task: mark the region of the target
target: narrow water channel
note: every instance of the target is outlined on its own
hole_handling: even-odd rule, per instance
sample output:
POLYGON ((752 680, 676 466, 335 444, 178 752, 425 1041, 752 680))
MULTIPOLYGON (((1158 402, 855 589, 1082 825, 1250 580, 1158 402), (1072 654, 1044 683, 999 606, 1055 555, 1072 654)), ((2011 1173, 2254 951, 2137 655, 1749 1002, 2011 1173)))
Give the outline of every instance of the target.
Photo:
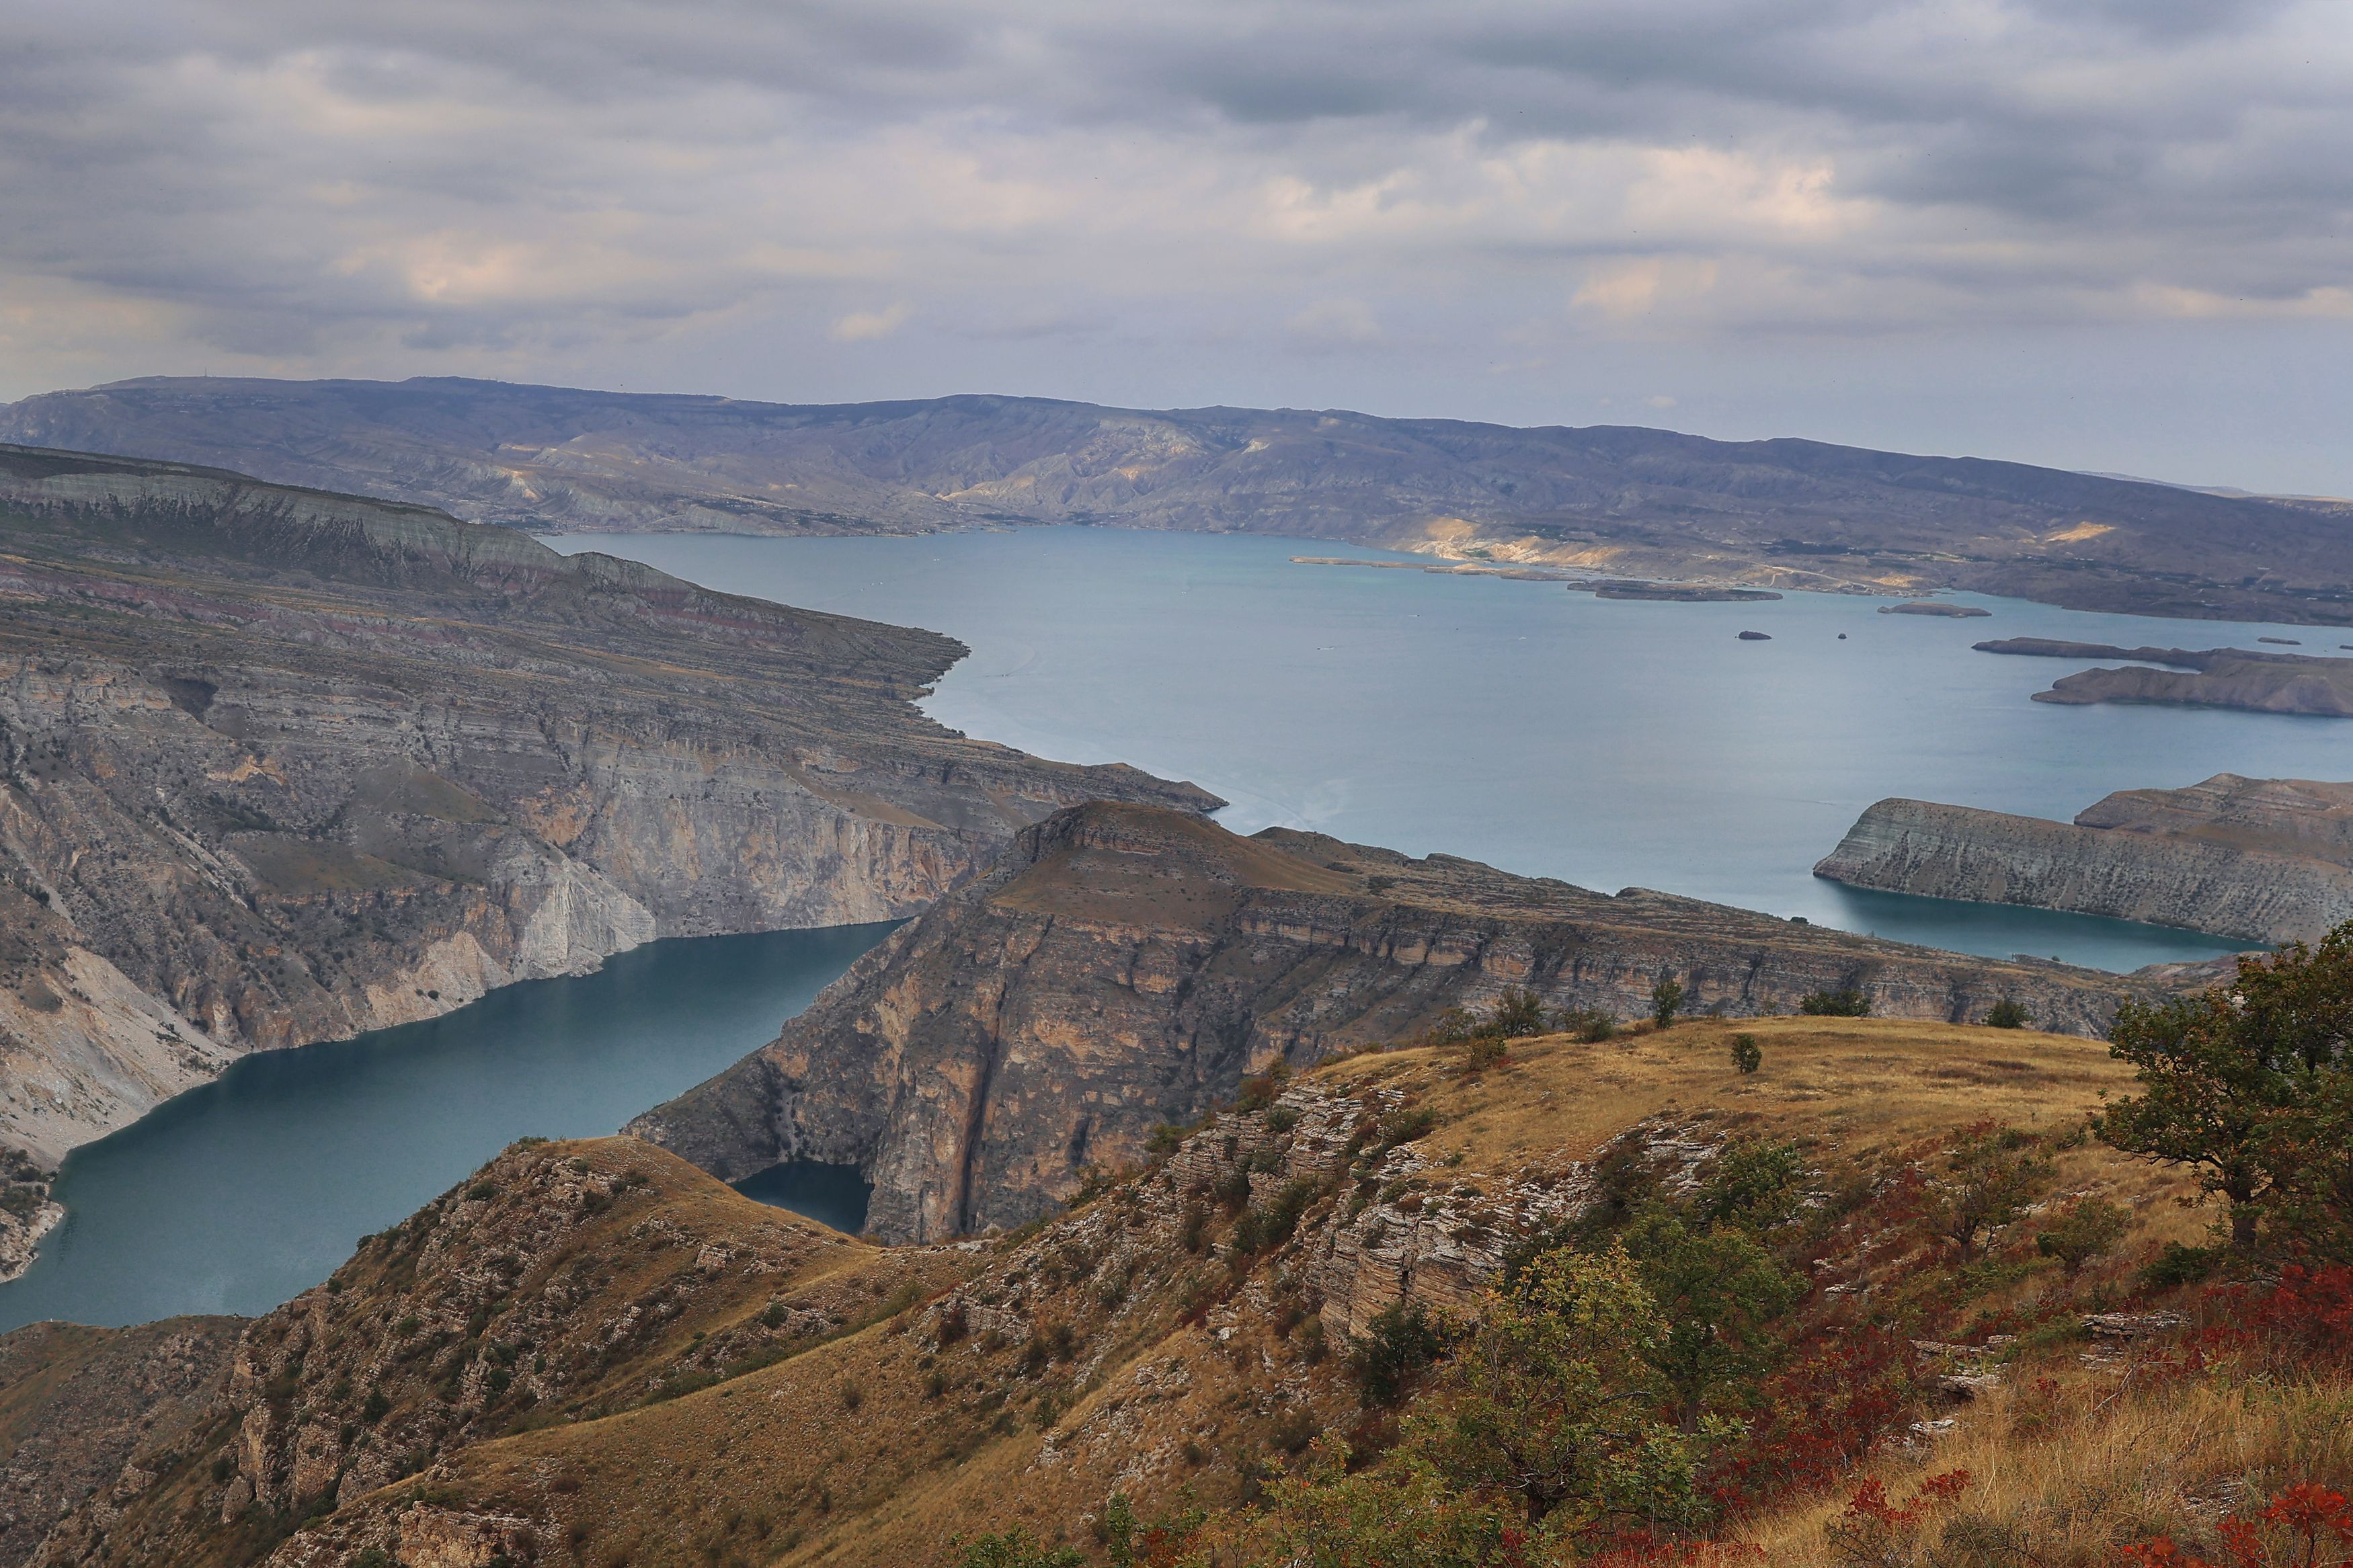
MULTIPOLYGON (((216 1082, 176 1098, 133 1125, 69 1157, 58 1190, 70 1212, 26 1277, 0 1288, 0 1331, 48 1318, 113 1326, 188 1312, 262 1312, 322 1279, 349 1255, 357 1238, 406 1216, 519 1136, 600 1136, 757 1047, 892 927, 871 924, 752 935, 664 940, 617 956, 595 975, 515 984, 441 1018, 330 1044, 247 1057, 216 1082)), ((849 1172, 773 1179, 754 1194, 835 1225, 861 1222, 864 1197, 849 1172)))

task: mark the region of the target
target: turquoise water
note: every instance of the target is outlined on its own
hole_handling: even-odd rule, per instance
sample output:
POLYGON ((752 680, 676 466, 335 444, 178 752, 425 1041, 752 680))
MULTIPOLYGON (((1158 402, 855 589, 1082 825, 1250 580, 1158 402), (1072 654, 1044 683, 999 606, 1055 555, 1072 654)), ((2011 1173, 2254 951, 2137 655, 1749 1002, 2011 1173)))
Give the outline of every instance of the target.
MULTIPOLYGON (((758 1047, 892 927, 872 925, 659 942, 616 956, 596 975, 519 984, 435 1020, 372 1033, 349 1041, 245 1057, 216 1082, 175 1098, 130 1127, 69 1157, 57 1190, 69 1215, 23 1279, 0 1287, 0 1331, 50 1317, 112 1326, 187 1312, 260 1312, 318 1282, 348 1257, 357 1238, 404 1217, 520 1136, 600 1136, 758 1047)), ((828 1222, 862 1221, 863 1198, 820 1171, 754 1194, 828 1222)))
POLYGON ((549 541, 565 551, 605 549, 723 589, 949 632, 974 648, 926 704, 944 723, 1040 754, 1080 762, 1122 761, 1202 784, 1233 802, 1220 819, 1240 832, 1279 823, 1420 854, 1440 850, 1609 890, 1636 884, 1995 956, 2022 952, 2118 969, 2226 951, 2197 933, 2028 910, 1859 893, 1810 876, 1862 808, 1901 795, 2063 819, 2116 788, 2186 784, 2221 771, 2276 776, 2353 778, 2353 721, 2149 707, 2061 708, 2027 700, 2077 665, 1971 652, 1973 641, 2014 635, 2205 647, 2279 635, 2324 653, 2353 637, 2323 629, 2097 615, 1980 597, 1987 619, 1879 616, 1874 598, 1803 594, 1752 605, 1605 602, 1546 583, 1291 564, 1293 553, 1385 558, 1382 552, 1264 538, 1060 528, 882 539, 778 540, 712 535, 573 536, 549 541))

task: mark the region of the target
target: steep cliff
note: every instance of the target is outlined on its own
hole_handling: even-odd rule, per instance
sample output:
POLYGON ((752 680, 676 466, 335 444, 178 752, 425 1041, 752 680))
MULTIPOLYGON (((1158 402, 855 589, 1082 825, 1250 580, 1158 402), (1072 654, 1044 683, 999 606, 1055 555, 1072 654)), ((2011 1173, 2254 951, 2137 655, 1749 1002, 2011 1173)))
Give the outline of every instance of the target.
MULTIPOLYGON (((296 1045, 432 1016, 518 979, 580 972, 648 939, 905 917, 991 859, 1017 829, 1068 804, 1106 795, 1201 809, 1214 798, 1124 768, 1057 765, 940 729, 911 704, 963 650, 945 637, 732 597, 602 556, 563 557, 521 534, 410 508, 291 489, 180 466, 0 447, 0 1136, 42 1167, 253 1049, 296 1045)), ((0 1192, 0 1232, 21 1236, 39 1213, 0 1192)))
POLYGON ((1905 799, 1880 801, 1864 813, 1815 874, 1852 885, 1947 899, 2023 905, 2177 926, 2264 943, 2312 941, 2353 915, 2353 785, 2296 780, 2255 780, 2222 773, 2187 789, 2118 792, 2081 813, 2069 824, 1905 799))
POLYGON ((1883 1016, 1968 1021, 2010 996, 2050 1028, 2096 1034, 2133 985, 2090 971, 1964 958, 1634 889, 1614 898, 1439 855, 1425 859, 1275 828, 1245 840, 1198 818, 1154 808, 1095 805, 1063 813, 1023 833, 1006 860, 881 943, 772 1043, 726 1072, 633 1122, 629 1129, 731 1180, 789 1158, 858 1165, 875 1184, 868 1224, 887 1240, 924 1240, 1031 1220, 1071 1194, 1089 1166, 1133 1163, 1157 1125, 1187 1122, 1276 1060, 1302 1067, 1341 1049, 1411 1034, 1450 1005, 1484 1004, 1508 984, 1532 987, 1552 1005, 1639 1016, 1662 974, 1679 979, 1692 1011, 1746 1016, 1793 1011, 1806 993, 1857 987, 1883 1016))
POLYGON ((1731 443, 1633 426, 1522 428, 1442 419, 1386 419, 1342 410, 1126 409, 1035 398, 976 396, 837 405, 793 405, 424 378, 399 383, 159 378, 37 396, 0 408, 0 438, 221 465, 280 481, 397 497, 477 519, 580 531, 687 529, 797 534, 920 531, 1007 521, 1264 533, 1356 542, 1620 576, 1904 593, 1942 586, 2012 595, 2079 607, 2183 616, 2348 623, 2353 562, 2342 505, 2231 497, 2018 464, 1880 452, 1793 439, 1731 443))

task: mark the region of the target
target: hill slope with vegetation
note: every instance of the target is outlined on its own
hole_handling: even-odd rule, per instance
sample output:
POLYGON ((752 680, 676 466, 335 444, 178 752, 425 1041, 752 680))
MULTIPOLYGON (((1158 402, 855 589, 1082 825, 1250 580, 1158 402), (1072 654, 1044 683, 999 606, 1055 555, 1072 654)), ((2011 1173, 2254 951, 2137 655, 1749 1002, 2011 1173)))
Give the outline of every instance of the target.
POLYGON ((1691 1021, 1578 1040, 1507 1005, 1430 1042, 1248 1080, 1231 1109, 1160 1137, 1143 1169, 1099 1178, 1066 1214, 1007 1235, 924 1247, 875 1248, 750 1203, 663 1152, 628 1140, 522 1147, 361 1251, 326 1284, 248 1326, 220 1370, 216 1404, 174 1422, 51 1531, 29 1562, 367 1567, 512 1564, 1157 1564, 2110 1563, 2129 1544, 2147 1562, 2275 1563, 2295 1532, 2338 1530, 2353 1465, 2353 1279, 2343 1268, 2344 1038, 2353 952, 2343 942, 2244 973, 2233 996, 2129 1009, 2107 1045, 2018 1029, 1831 1016, 1691 1021), (2199 1206, 2210 1188, 2225 1194, 2230 1227, 2199 1206))

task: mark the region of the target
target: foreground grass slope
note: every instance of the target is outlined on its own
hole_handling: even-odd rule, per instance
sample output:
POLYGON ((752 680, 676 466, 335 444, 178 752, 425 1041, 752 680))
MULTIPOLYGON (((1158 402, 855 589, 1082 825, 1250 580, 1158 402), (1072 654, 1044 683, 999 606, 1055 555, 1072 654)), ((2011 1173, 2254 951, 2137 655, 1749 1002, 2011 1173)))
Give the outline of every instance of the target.
MULTIPOLYGON (((1556 1258, 1642 1258, 1647 1237, 1726 1203, 1750 1205, 1761 1247, 1794 1280, 1746 1372, 1693 1385, 1698 1500, 1662 1547, 1650 1521, 1599 1510, 1527 1549, 1634 1561, 2094 1563, 2157 1531, 2186 1538, 2296 1478, 2347 1478, 2347 1384, 2283 1365, 2263 1382, 2200 1370, 2181 1327, 2146 1310, 2194 1298, 2179 1261, 2210 1238, 2194 1184, 2085 1137, 2085 1120, 2132 1081, 2100 1043, 2031 1032, 1841 1017, 1690 1022, 1592 1043, 1558 1036, 1513 1041, 1501 1060, 1451 1046, 1364 1053, 1294 1080, 1252 1079, 1234 1110, 1165 1136, 1146 1170, 1099 1182, 1071 1213, 1013 1235, 921 1248, 875 1248, 750 1202, 664 1153, 628 1140, 520 1147, 358 1254, 326 1285, 247 1328, 206 1416, 143 1455, 51 1533, 33 1562, 488 1568, 492 1564, 889 1564, 1082 1561, 1266 1562, 1266 1532, 1335 1500, 1392 1500, 1480 1393, 1480 1359, 1505 1284, 1556 1258), (1958 1245, 1950 1217, 1968 1148, 2025 1173, 2012 1206, 1958 1245), (2091 1202, 2123 1216, 2100 1244, 2062 1261, 2037 1246, 2091 1202), (2089 1312, 2120 1313, 2136 1338, 2087 1340, 2089 1312), (1736 1032, 1758 1046, 1757 1072, 1733 1066, 1736 1032), (1884 1509, 1849 1506, 1874 1480, 1884 1509)), ((1463 1562, 1427 1542, 1372 1562, 1463 1562)))

